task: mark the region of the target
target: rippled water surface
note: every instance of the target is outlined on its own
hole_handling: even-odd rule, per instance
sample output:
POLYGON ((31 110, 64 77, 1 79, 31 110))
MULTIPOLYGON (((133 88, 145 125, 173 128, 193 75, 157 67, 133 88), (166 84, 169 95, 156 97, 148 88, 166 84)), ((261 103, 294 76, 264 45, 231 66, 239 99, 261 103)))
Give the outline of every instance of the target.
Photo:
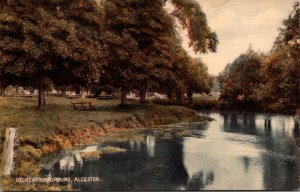
MULTIPOLYGON (((100 177, 101 182, 73 182, 73 187, 83 190, 201 190, 217 190, 221 189, 230 190, 248 189, 261 190, 294 190, 299 189, 300 161, 300 156, 292 136, 299 130, 299 124, 295 123, 292 116, 256 114, 252 113, 213 112, 204 114, 216 120, 205 124, 194 124, 186 126, 190 130, 186 137, 168 133, 168 136, 146 133, 143 141, 131 141, 119 143, 110 143, 109 145, 127 149, 127 152, 106 155, 93 160, 82 158, 77 154, 68 155, 59 159, 45 171, 49 176, 56 177, 100 177)), ((98 146, 91 146, 85 150, 97 150, 103 147, 103 144, 98 146)))

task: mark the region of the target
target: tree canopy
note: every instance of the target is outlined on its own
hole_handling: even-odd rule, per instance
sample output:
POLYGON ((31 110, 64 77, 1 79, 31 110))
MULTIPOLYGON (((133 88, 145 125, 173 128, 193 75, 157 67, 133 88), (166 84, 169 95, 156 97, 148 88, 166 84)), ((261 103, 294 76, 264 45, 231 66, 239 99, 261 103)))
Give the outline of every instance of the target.
POLYGON ((172 81, 173 87, 180 86, 184 82, 175 80, 178 76, 173 68, 187 66, 184 62, 188 62, 189 59, 181 60, 181 44, 176 32, 174 16, 180 20, 182 25, 188 29, 190 40, 190 44, 196 52, 205 53, 208 51, 216 51, 217 39, 216 34, 211 31, 207 24, 206 18, 198 3, 192 0, 186 1, 170 1, 176 7, 170 16, 165 8, 165 1, 159 0, 126 0, 122 1, 114 0, 107 0, 105 8, 106 12, 106 21, 108 34, 109 54, 109 64, 105 70, 104 79, 109 79, 115 88, 122 89, 123 97, 122 103, 125 103, 126 92, 133 91, 137 91, 141 97, 142 103, 147 91, 162 91, 162 87, 167 87, 162 83, 170 84, 172 81))
POLYGON ((39 108, 45 107, 45 91, 48 85, 53 85, 57 87, 72 86, 94 86, 98 83, 99 87, 111 90, 122 90, 122 103, 126 102, 126 93, 135 91, 141 98, 141 102, 145 102, 146 92, 156 92, 167 93, 170 83, 174 85, 175 95, 179 98, 188 92, 190 96, 195 92, 208 92, 209 77, 206 67, 200 62, 194 62, 181 46, 180 39, 176 30, 176 18, 185 29, 187 29, 191 46, 196 53, 215 52, 218 42, 216 33, 212 32, 208 25, 206 17, 199 4, 194 0, 169 0, 174 9, 171 14, 165 9, 166 0, 108 0, 104 1, 94 0, 28 0, 24 1, 12 0, 2 0, 0 10, 0 88, 10 85, 30 86, 39 89, 39 108))
POLYGON ((103 11, 99 5, 93 0, 68 0, 64 1, 54 0, 43 1, 31 0, 24 1, 12 0, 1 1, 0 14, 0 68, 1 78, 7 79, 11 80, 10 84, 25 85, 29 84, 40 89, 39 109, 45 106, 44 93, 47 82, 51 81, 59 85, 64 84, 88 84, 99 80, 102 67, 106 62, 106 54, 105 47, 102 41, 103 30, 103 11))
POLYGON ((226 69, 223 74, 221 74, 219 78, 222 89, 221 92, 221 98, 228 101, 233 102, 241 101, 246 102, 251 102, 255 101, 255 91, 261 83, 260 73, 260 69, 262 64, 262 56, 258 53, 254 52, 251 48, 244 54, 242 54, 226 67, 226 69))

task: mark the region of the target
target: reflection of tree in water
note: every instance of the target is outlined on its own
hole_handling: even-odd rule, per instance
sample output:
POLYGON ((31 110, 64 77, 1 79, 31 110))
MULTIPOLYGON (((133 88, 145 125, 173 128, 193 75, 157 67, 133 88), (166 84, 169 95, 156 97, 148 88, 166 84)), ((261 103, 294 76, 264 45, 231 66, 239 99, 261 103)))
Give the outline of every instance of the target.
POLYGON ((299 138, 300 136, 300 129, 299 122, 297 121, 294 122, 294 127, 293 132, 294 130, 294 136, 295 138, 299 138))
POLYGON ((204 173, 202 171, 192 176, 189 180, 186 187, 186 190, 204 190, 207 186, 212 184, 214 181, 214 172, 208 172, 204 177, 204 173))
POLYGON ((221 116, 223 116, 224 120, 224 131, 229 132, 241 133, 252 134, 256 134, 255 115, 254 113, 244 113, 238 114, 235 112, 220 112, 221 116))
MULTIPOLYGON (((231 132, 251 134, 255 134, 260 136, 259 144, 265 149, 261 154, 263 170, 264 188, 270 190, 291 190, 299 187, 299 179, 298 181, 300 167, 298 159, 299 153, 294 145, 293 140, 289 132, 291 129, 289 120, 284 118, 273 118, 271 122, 271 117, 267 115, 262 116, 264 117, 262 127, 256 127, 255 120, 255 114, 249 113, 244 113, 240 114, 232 112, 228 113, 221 113, 224 119, 224 131, 231 132)), ((250 160, 246 158, 242 158, 246 172, 248 169, 250 160)), ((294 135, 300 135, 299 124, 295 123, 294 135)))
MULTIPOLYGON (((127 164, 122 166, 123 170, 115 169, 115 164, 111 164, 112 172, 120 172, 117 174, 124 174, 125 178, 121 180, 115 177, 111 178, 108 177, 107 179, 111 184, 110 189, 114 189, 145 190, 175 190, 179 186, 185 184, 187 179, 187 174, 183 164, 183 158, 182 143, 178 140, 173 139, 168 141, 160 140, 156 140, 155 150, 155 154, 153 158, 149 158, 145 152, 145 147, 147 146, 142 145, 142 151, 139 153, 134 152, 132 153, 129 152, 128 160, 117 161, 122 164, 127 164), (122 184, 118 187, 114 184, 118 183, 122 184)), ((109 162, 105 162, 106 167, 109 162)), ((107 171, 103 172, 107 174, 107 171)))
POLYGON ((270 133, 272 129, 272 126, 270 116, 266 115, 264 122, 264 129, 266 133, 269 132, 270 133))
POLYGON ((265 189, 272 190, 291 190, 295 189, 299 187, 299 172, 300 166, 298 161, 299 157, 299 153, 296 148, 293 142, 293 138, 288 133, 289 128, 292 128, 287 126, 288 124, 282 121, 278 121, 280 122, 275 125, 279 127, 272 127, 272 123, 265 122, 265 132, 272 132, 272 134, 266 134, 262 144, 268 150, 262 154, 263 164, 263 177, 264 181, 265 189))
POLYGON ((299 179, 298 181, 299 174, 297 170, 299 169, 299 163, 297 163, 296 159, 284 159, 276 157, 273 157, 269 154, 264 154, 262 155, 263 161, 263 173, 264 185, 265 189, 270 190, 291 190, 295 189, 299 187, 299 179))
POLYGON ((248 172, 250 166, 251 158, 247 157, 248 156, 244 156, 243 155, 242 160, 244 164, 244 168, 245 172, 248 172))
MULTIPOLYGON (((188 180, 188 176, 183 163, 183 150, 181 141, 176 139, 169 140, 155 140, 154 150, 154 154, 149 155, 149 149, 147 149, 147 142, 136 142, 134 146, 136 146, 133 151, 128 151, 127 153, 107 155, 97 160, 83 161, 82 168, 76 167, 71 171, 67 172, 57 170, 54 166, 57 171, 54 176, 67 176, 76 177, 93 176, 100 177, 103 181, 100 183, 74 183, 73 186, 82 190, 176 190, 181 186, 185 186, 188 180)), ((124 143, 122 147, 130 148, 130 143, 124 143)))

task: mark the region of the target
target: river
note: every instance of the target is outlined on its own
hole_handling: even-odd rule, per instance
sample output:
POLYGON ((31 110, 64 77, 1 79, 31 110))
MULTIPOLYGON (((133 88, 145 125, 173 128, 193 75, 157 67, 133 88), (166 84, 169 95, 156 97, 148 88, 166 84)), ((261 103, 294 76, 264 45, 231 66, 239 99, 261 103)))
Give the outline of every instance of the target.
POLYGON ((94 159, 83 159, 73 155, 63 156, 44 171, 46 176, 57 177, 100 177, 100 182, 73 182, 72 187, 76 189, 93 191, 94 190, 295 190, 299 189, 300 163, 300 154, 293 140, 294 128, 299 129, 299 124, 295 123, 292 116, 229 112, 208 112, 202 114, 215 118, 212 122, 201 124, 182 125, 190 131, 190 135, 180 136, 172 134, 167 137, 155 134, 145 133, 144 140, 104 144, 89 147, 97 150, 106 145, 125 148, 127 152, 111 154, 94 159))

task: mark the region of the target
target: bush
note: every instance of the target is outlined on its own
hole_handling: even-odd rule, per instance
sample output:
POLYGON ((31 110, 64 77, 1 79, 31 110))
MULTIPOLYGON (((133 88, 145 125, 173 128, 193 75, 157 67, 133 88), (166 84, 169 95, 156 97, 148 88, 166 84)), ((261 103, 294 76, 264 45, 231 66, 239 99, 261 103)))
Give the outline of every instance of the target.
POLYGON ((185 100, 180 101, 176 100, 164 99, 158 98, 156 98, 152 100, 153 103, 161 105, 172 105, 185 106, 189 103, 187 102, 189 101, 185 100))
POLYGON ((215 109, 220 109, 220 108, 222 104, 222 102, 216 99, 210 99, 212 100, 208 99, 209 100, 203 99, 194 99, 194 100, 189 106, 189 107, 197 110, 204 109, 210 109, 208 110, 215 109))
POLYGON ((211 99, 195 98, 191 103, 187 100, 180 100, 182 101, 163 99, 157 99, 159 98, 151 100, 155 103, 161 105, 172 105, 185 106, 196 110, 205 109, 220 109, 222 105, 222 102, 216 99, 211 99))

